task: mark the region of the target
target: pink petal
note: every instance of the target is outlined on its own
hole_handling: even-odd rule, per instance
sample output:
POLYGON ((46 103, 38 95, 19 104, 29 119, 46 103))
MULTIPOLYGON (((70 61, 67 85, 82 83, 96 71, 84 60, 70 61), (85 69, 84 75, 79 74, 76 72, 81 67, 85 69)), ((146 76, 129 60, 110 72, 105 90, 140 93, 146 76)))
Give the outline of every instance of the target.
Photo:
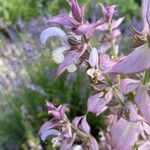
POLYGON ((149 141, 145 141, 142 143, 143 144, 139 146, 138 149, 139 150, 149 150, 150 148, 150 142, 149 141))
POLYGON ((58 109, 54 109, 54 110, 49 111, 49 114, 53 114, 51 115, 57 118, 61 118, 61 115, 58 109))
POLYGON ((57 108, 50 102, 46 100, 46 106, 47 106, 49 110, 50 110, 57 108))
POLYGON ((96 30, 99 30, 104 31, 109 30, 109 24, 108 23, 104 23, 96 27, 96 30))
POLYGON ((145 120, 142 116, 138 114, 138 110, 135 105, 131 102, 129 102, 126 104, 126 108, 129 112, 129 120, 133 122, 145 121, 145 120))
POLYGON ((111 48, 111 46, 110 42, 102 42, 102 44, 100 46, 100 51, 99 49, 100 53, 106 53, 107 50, 111 48))
POLYGON ((81 127, 84 132, 89 134, 90 132, 90 127, 86 119, 86 116, 84 116, 81 122, 81 127))
POLYGON ((48 130, 42 133, 41 136, 41 140, 44 141, 45 141, 48 136, 60 136, 60 132, 59 131, 54 129, 49 129, 51 130, 48 130))
POLYGON ((81 14, 82 22, 83 22, 85 10, 85 7, 86 9, 85 5, 81 5, 83 6, 80 6, 81 10, 81 14))
POLYGON ((95 31, 96 27, 100 25, 101 24, 103 23, 101 22, 98 22, 94 23, 86 23, 82 24, 75 30, 76 34, 80 35, 87 34, 91 34, 95 31))
POLYGON ((119 29, 116 29, 112 31, 112 35, 110 35, 114 38, 119 37, 117 36, 121 35, 121 33, 119 29))
POLYGON ((144 130, 147 135, 150 135, 150 126, 146 123, 144 122, 142 123, 143 127, 144 130))
POLYGON ((100 4, 102 11, 102 12, 104 16, 104 17, 111 18, 112 18, 112 17, 116 11, 115 8, 116 10, 116 5, 111 5, 105 4, 107 5, 100 4))
POLYGON ((135 97, 135 101, 137 104, 139 108, 139 109, 141 112, 144 118, 149 122, 150 122, 150 96, 148 94, 146 87, 142 86, 138 87, 140 88, 137 88, 136 96, 135 97))
POLYGON ((124 94, 128 94, 128 93, 133 91, 134 90, 140 85, 140 81, 132 79, 126 78, 127 79, 122 79, 120 85, 121 90, 123 93, 124 94))
POLYGON ((115 29, 118 27, 119 27, 119 25, 123 22, 124 18, 125 17, 122 17, 116 20, 113 20, 112 23, 112 27, 110 28, 115 29))
POLYGON ((72 50, 68 51, 68 52, 65 57, 65 60, 58 66, 57 73, 57 77, 61 75, 67 68, 68 66, 76 63, 85 51, 87 47, 87 45, 84 45, 83 49, 81 49, 83 50, 79 52, 76 50, 72 50))
MULTIPOLYGON (((116 20, 113 20, 111 26, 112 29, 116 29, 122 22, 124 19, 124 17, 120 18, 116 20)), ((109 30, 109 25, 110 27, 109 23, 102 23, 104 24, 100 24, 100 25, 96 27, 96 30, 99 30, 104 31, 109 30)))
POLYGON ((77 1, 78 0, 71 0, 71 7, 73 16, 77 21, 81 22, 82 20, 82 12, 80 7, 77 1))
POLYGON ((113 61, 112 61, 109 56, 108 54, 104 53, 100 53, 100 65, 103 72, 106 73, 110 71, 112 67, 117 63, 113 61))
POLYGON ((79 35, 85 34, 92 31, 93 33, 93 31, 96 26, 96 24, 84 23, 86 24, 82 24, 77 28, 76 33, 79 35))
POLYGON ((111 101, 113 97, 113 89, 111 87, 105 95, 105 100, 107 101, 111 101))
POLYGON ((106 14, 107 16, 107 11, 106 7, 102 4, 100 4, 102 11, 102 12, 105 18, 106 14))
POLYGON ((90 137, 89 142, 89 150, 99 150, 99 146, 95 138, 94 137, 90 137))
POLYGON ((149 26, 149 32, 150 30, 150 0, 147 7, 147 16, 146 14, 148 24, 149 26))
POLYGON ((110 102, 108 101, 104 98, 100 98, 99 96, 99 92, 98 94, 90 96, 88 99, 88 111, 90 112, 97 113, 101 113, 101 112, 106 105, 107 104, 110 102))
POLYGON ((112 140, 112 148, 116 150, 128 150, 132 149, 133 144, 134 145, 138 138, 139 134, 138 128, 140 128, 140 123, 135 123, 126 121, 125 119, 121 118, 118 122, 114 124, 111 130, 112 140))
POLYGON ((143 45, 137 48, 130 54, 123 59, 114 66, 110 71, 110 73, 129 74, 133 74, 143 72, 145 70, 149 69, 150 67, 150 47, 149 49, 148 44, 144 44, 146 45, 143 45))
POLYGON ((70 124, 68 123, 69 124, 65 124, 65 125, 62 129, 62 135, 66 138, 71 138, 72 136, 72 130, 70 124))
POLYGON ((83 117, 83 116, 79 117, 75 117, 72 122, 72 123, 74 126, 74 127, 78 128, 80 122, 83 117))
POLYGON ((86 116, 83 116, 79 117, 75 117, 72 122, 72 125, 73 123, 74 127, 79 128, 82 128, 80 129, 84 131, 84 132, 89 134, 90 132, 90 127, 86 119, 86 116))
POLYGON ((65 115, 65 113, 67 105, 65 103, 64 105, 60 105, 58 108, 59 112, 61 117, 64 117, 65 115))
POLYGON ((55 23, 55 24, 67 26, 71 28, 76 28, 78 23, 72 18, 68 16, 64 15, 60 15, 55 17, 54 17, 48 20, 47 23, 55 23))
POLYGON ((77 134, 73 134, 72 138, 63 139, 61 145, 60 146, 60 150, 67 150, 71 149, 72 146, 74 142, 76 135, 77 134))
POLYGON ((52 128, 56 127, 60 125, 60 121, 57 119, 52 119, 49 121, 45 122, 42 126, 39 131, 39 134, 41 134, 46 131, 52 128))
POLYGON ((142 32, 147 34, 149 31, 149 26, 147 20, 148 22, 147 17, 149 16, 148 12, 149 12, 148 8, 149 10, 148 6, 149 0, 143 0, 141 1, 142 3, 142 11, 141 9, 142 13, 142 19, 143 27, 142 32))
POLYGON ((48 39, 52 37, 56 37, 60 39, 61 41, 62 39, 62 45, 65 41, 66 44, 68 44, 68 38, 66 33, 61 29, 57 27, 50 27, 46 29, 42 31, 42 32, 40 36, 40 40, 43 45, 47 42, 48 39))

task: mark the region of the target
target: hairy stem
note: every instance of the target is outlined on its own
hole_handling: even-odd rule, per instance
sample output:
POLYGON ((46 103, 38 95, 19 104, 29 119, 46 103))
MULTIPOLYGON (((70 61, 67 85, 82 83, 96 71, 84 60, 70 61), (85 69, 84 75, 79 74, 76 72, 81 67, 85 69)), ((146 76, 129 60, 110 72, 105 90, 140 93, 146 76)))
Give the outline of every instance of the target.
POLYGON ((71 124, 70 124, 72 129, 80 136, 86 139, 90 138, 89 137, 89 136, 75 127, 71 124))

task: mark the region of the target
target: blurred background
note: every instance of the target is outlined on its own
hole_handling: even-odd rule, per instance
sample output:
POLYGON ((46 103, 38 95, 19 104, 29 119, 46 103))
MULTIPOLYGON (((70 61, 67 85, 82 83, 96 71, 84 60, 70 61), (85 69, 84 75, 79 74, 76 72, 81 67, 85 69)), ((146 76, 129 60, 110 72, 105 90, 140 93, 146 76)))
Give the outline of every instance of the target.
MULTIPOLYGON (((51 59, 51 52, 58 47, 58 43, 52 40, 48 46, 44 48, 41 45, 39 41, 39 36, 42 30, 49 26, 45 25, 45 20, 64 11, 69 12, 69 6, 65 0, 0 0, 0 150, 38 150, 42 149, 49 150, 53 149, 50 144, 50 140, 47 140, 46 143, 41 143, 38 136, 38 130, 43 123, 49 119, 45 105, 45 99, 50 100, 57 105, 64 103, 68 103, 69 105, 67 112, 70 119, 77 115, 81 115, 85 113, 86 109, 86 104, 87 98, 91 91, 90 87, 88 85, 90 79, 85 78, 85 74, 79 70, 75 73, 70 74, 64 73, 59 79, 55 80, 56 69, 57 67, 51 59)), ((125 20, 121 26, 122 37, 119 39, 125 43, 120 45, 120 49, 126 53, 128 53, 131 45, 129 41, 130 29, 131 24, 140 29, 140 0, 107 0, 108 3, 113 4, 117 4, 119 12, 116 16, 125 16, 125 20)), ((87 19, 94 21, 102 15, 98 3, 106 1, 100 0, 79 0, 80 3, 86 3, 88 8, 86 14, 87 19)), ((96 134, 99 127, 104 128, 105 124, 102 116, 96 118, 93 114, 88 114, 88 121, 93 128, 93 134, 96 134)), ((93 40, 93 44, 98 45, 98 41, 93 40)))

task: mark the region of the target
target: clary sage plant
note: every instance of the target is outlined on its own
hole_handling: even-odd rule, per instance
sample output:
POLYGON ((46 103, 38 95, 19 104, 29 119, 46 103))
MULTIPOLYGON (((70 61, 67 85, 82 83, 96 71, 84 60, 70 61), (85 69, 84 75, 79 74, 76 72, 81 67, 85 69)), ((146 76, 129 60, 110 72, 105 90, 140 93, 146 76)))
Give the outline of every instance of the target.
POLYGON ((85 7, 84 5, 79 5, 77 0, 67 0, 71 8, 71 15, 63 14, 50 18, 47 22, 52 25, 57 25, 57 26, 46 28, 41 34, 40 39, 43 45, 51 37, 56 37, 60 39, 63 46, 57 49, 52 52, 52 56, 54 61, 59 64, 57 71, 57 77, 61 75, 66 69, 69 72, 74 72, 78 67, 86 72, 90 79, 90 85, 92 86, 93 90, 87 101, 87 113, 83 116, 76 116, 71 122, 68 118, 65 112, 67 105, 63 104, 57 107, 49 101, 45 102, 48 108, 48 113, 52 116, 51 120, 44 123, 39 132, 40 138, 44 141, 49 136, 53 136, 52 143, 53 147, 58 147, 62 150, 100 150, 98 149, 107 150, 128 150, 132 149, 145 150, 150 150, 150 0, 142 0, 142 6, 141 10, 143 27, 141 31, 137 31, 133 26, 131 30, 133 34, 134 44, 134 48, 133 52, 126 56, 122 55, 119 49, 118 42, 118 38, 121 34, 119 27, 125 17, 117 18, 113 16, 117 12, 116 5, 100 4, 103 15, 101 19, 91 23, 84 17, 85 7), (105 130, 100 129, 99 138, 95 138, 91 133, 91 128, 87 121, 87 115, 89 112, 94 113, 98 116, 102 114, 105 111, 107 111, 107 117, 105 118, 107 123, 105 130), (93 47, 90 42, 95 32, 100 33, 99 44, 101 45, 97 48, 93 47), (59 26, 62 26, 68 30, 62 30, 59 26))

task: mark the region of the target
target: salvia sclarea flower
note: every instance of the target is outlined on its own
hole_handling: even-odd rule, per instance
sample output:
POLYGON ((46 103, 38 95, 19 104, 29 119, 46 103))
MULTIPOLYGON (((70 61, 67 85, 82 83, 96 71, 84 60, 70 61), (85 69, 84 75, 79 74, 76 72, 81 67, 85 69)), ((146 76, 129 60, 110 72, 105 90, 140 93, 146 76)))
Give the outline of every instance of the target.
POLYGON ((113 17, 117 11, 116 10, 117 5, 116 7, 116 5, 102 4, 100 4, 102 10, 104 21, 105 19, 105 23, 102 24, 97 27, 96 29, 103 31, 105 31, 105 34, 102 35, 101 40, 100 50, 98 50, 102 53, 103 51, 104 53, 112 47, 112 43, 116 47, 115 50, 116 55, 118 52, 118 45, 114 43, 118 42, 117 41, 118 36, 122 34, 121 33, 118 27, 119 27, 119 26, 122 22, 124 19, 124 17, 122 17, 118 19, 114 19, 113 17))
POLYGON ((71 123, 68 118, 65 112, 66 105, 60 105, 57 109, 51 102, 47 102, 48 111, 53 116, 51 120, 45 123, 41 128, 39 133, 42 140, 45 140, 47 136, 54 136, 52 142, 54 146, 58 146, 62 149, 69 150, 73 149, 88 150, 96 150, 100 149, 109 150, 132 150, 130 149, 146 150, 150 149, 150 91, 149 87, 150 75, 147 71, 150 67, 150 54, 149 50, 150 36, 149 34, 150 30, 150 21, 149 16, 150 4, 150 0, 142 0, 142 10, 143 30, 139 32, 133 29, 135 45, 140 45, 140 47, 136 47, 134 51, 127 56, 120 56, 119 53, 118 38, 121 33, 119 26, 124 18, 114 19, 114 15, 116 12, 116 5, 102 4, 101 5, 103 16, 101 20, 94 23, 89 23, 84 17, 84 6, 80 6, 76 0, 70 0, 69 2, 72 12, 72 16, 60 15, 52 18, 47 22, 65 26, 65 27, 69 29, 69 33, 64 32, 63 30, 57 27, 50 27, 42 32, 40 39, 43 44, 51 37, 58 37, 62 43, 62 47, 59 48, 52 52, 52 56, 55 62, 59 64, 57 71, 57 76, 59 76, 66 70, 72 72, 76 70, 79 65, 84 70, 89 77, 93 91, 87 101, 87 108, 86 115, 75 117, 71 123), (91 128, 86 119, 89 112, 97 115, 95 116, 102 115, 107 116, 105 120, 107 123, 105 130, 100 129, 99 132, 98 137, 94 137, 91 133, 91 128), (101 39, 99 48, 94 48, 90 42, 94 32, 98 30, 102 31, 101 39), (146 72, 141 79, 141 75, 135 75, 135 73, 143 72, 146 71, 146 72), (133 75, 126 76, 131 73, 133 75))
POLYGON ((61 39, 62 43, 62 47, 59 48, 55 50, 52 54, 53 58, 56 63, 60 64, 58 68, 57 75, 58 76, 62 73, 67 69, 69 72, 73 72, 77 69, 75 65, 81 62, 80 60, 81 58, 85 58, 89 50, 89 46, 88 45, 89 41, 95 30, 101 30, 103 27, 103 23, 105 27, 109 24, 105 25, 105 19, 98 20, 98 21, 93 23, 89 23, 89 21, 84 18, 84 14, 85 6, 80 6, 77 1, 78 0, 70 0, 69 3, 71 7, 72 12, 72 16, 71 17, 66 15, 61 15, 54 17, 53 17, 46 22, 53 24, 52 23, 59 25, 62 25, 68 29, 70 29, 70 35, 67 35, 64 31, 57 27, 52 27, 45 29, 42 33, 40 37, 40 40, 44 45, 50 37, 57 37, 61 39))
POLYGON ((138 31, 133 28, 133 37, 135 41, 135 46, 139 45, 137 46, 133 52, 120 61, 117 65, 112 68, 111 73, 129 74, 133 74, 142 72, 145 70, 149 70, 150 68, 150 0, 142 0, 142 19, 143 27, 141 32, 138 31))
POLYGON ((46 102, 48 109, 48 113, 52 115, 52 119, 51 120, 44 123, 39 132, 39 134, 41 138, 41 140, 45 141, 48 136, 52 136, 54 137, 52 140, 53 147, 57 147, 59 146, 61 150, 66 150, 72 148, 77 149, 77 147, 80 147, 80 149, 84 148, 92 150, 98 150, 98 144, 96 140, 90 133, 90 127, 86 119, 86 115, 84 116, 79 117, 75 117, 72 122, 69 121, 66 114, 65 115, 66 105, 60 105, 58 108, 54 106, 51 102, 47 101, 46 102), (76 144, 80 142, 80 145, 76 144), (82 139, 83 137, 84 139, 84 140, 82 139))

